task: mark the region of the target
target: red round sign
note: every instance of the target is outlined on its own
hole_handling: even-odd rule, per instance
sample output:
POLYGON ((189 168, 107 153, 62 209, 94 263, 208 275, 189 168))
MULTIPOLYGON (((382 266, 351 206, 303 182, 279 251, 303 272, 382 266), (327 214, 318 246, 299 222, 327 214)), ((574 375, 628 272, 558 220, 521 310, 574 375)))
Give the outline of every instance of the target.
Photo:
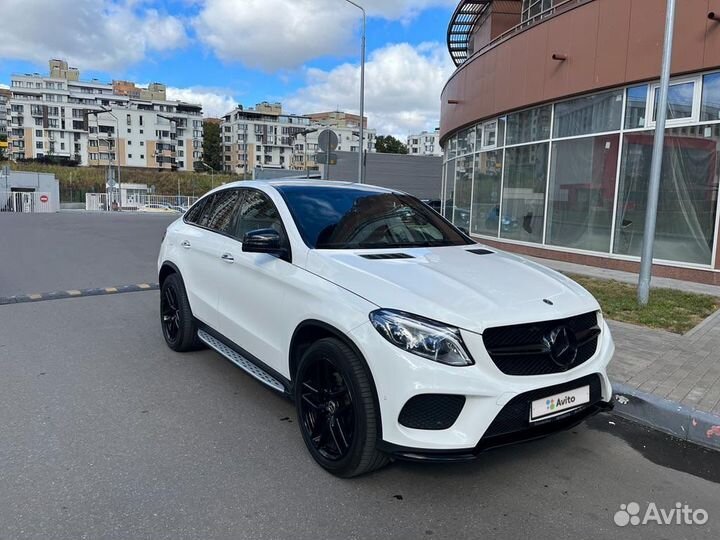
POLYGON ((49 199, 47 195, 41 195, 40 198, 40 202, 45 203, 47 203, 49 199))

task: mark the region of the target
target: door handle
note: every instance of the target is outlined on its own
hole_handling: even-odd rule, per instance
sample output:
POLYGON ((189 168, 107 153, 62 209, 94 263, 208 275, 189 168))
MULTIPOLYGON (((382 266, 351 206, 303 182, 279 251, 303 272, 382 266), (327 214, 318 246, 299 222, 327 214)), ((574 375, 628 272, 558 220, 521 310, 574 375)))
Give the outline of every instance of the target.
POLYGON ((221 255, 221 259, 225 262, 229 263, 233 263, 234 262, 234 258, 232 254, 228 253, 224 253, 221 255))
POLYGON ((186 249, 188 249, 191 247, 191 243, 187 240, 185 240, 181 242, 180 246, 186 249))

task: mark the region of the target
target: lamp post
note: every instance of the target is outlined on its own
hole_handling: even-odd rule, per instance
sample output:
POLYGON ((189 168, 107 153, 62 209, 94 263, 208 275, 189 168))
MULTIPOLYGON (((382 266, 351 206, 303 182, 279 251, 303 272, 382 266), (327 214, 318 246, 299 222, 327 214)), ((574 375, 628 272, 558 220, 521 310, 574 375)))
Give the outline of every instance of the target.
MULTIPOLYGON (((113 161, 110 156, 112 150, 115 149, 116 159, 118 158, 118 148, 113 139, 109 139, 101 137, 98 137, 98 141, 102 141, 107 144, 108 148, 108 178, 110 178, 110 171, 112 168, 112 163, 113 161)), ((117 199, 118 207, 118 212, 121 208, 121 193, 119 189, 119 182, 118 185, 118 195, 117 199)), ((110 200, 111 198, 110 205, 112 202, 112 193, 114 193, 114 187, 112 187, 111 190, 110 200)))
POLYGON ((360 87, 360 112, 359 141, 358 183, 364 182, 364 132, 364 106, 365 64, 366 42, 366 13, 363 7, 351 0, 344 0, 362 11, 362 26, 361 49, 361 64, 360 87))
POLYGON ((199 163, 211 171, 211 189, 215 188, 214 187, 214 173, 215 169, 206 163, 202 161, 199 162, 199 163))
POLYGON ((118 211, 121 211, 122 203, 121 197, 122 197, 121 187, 120 170, 119 147, 119 123, 118 119, 110 109, 101 109, 96 111, 90 110, 86 111, 87 116, 92 115, 98 117, 99 114, 106 113, 110 115, 115 121, 116 126, 115 135, 115 144, 117 167, 118 203, 118 211))
POLYGON ((651 164, 641 260, 637 294, 638 303, 642 306, 646 306, 649 300, 650 283, 651 279, 654 242, 663 155, 665 126, 666 122, 668 93, 672 52, 676 0, 667 0, 666 22, 660 86, 656 114, 656 125, 651 164))

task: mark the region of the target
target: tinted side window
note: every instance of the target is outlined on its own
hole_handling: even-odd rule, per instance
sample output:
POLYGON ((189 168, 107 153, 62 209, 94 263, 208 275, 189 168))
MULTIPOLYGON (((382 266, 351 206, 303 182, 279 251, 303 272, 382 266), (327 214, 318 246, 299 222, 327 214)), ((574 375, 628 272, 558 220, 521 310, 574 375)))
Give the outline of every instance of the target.
POLYGON ((188 211, 185 216, 185 222, 188 223, 196 224, 200 215, 201 214, 207 200, 206 198, 203 198, 188 211))
POLYGON ((216 193, 212 195, 208 196, 205 204, 197 219, 196 224, 203 227, 207 227, 210 216, 212 214, 214 203, 216 197, 216 193))
POLYGON ((208 216, 207 227, 216 231, 228 234, 233 231, 238 211, 238 203, 240 196, 239 190, 235 189, 228 189, 215 194, 212 210, 208 216))
POLYGON ((268 196, 259 191, 249 189, 245 191, 244 199, 241 206, 241 213, 236 235, 240 240, 248 232, 253 230, 271 228, 284 235, 284 231, 281 219, 275 206, 268 196))

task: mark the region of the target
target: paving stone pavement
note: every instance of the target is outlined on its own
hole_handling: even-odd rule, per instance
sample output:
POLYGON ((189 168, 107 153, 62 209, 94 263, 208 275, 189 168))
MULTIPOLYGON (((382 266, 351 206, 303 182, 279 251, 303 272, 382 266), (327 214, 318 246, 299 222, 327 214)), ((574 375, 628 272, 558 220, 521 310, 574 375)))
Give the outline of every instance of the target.
MULTIPOLYGON (((608 321, 616 344, 616 354, 609 367, 609 374, 612 381, 651 395, 678 403, 692 409, 720 416, 720 310, 684 335, 613 321, 608 321)), ((540 263, 565 273, 572 273, 627 282, 637 282, 637 274, 556 261, 527 257, 540 263)), ((690 292, 709 294, 720 297, 720 287, 665 278, 653 278, 652 287, 673 288, 690 292)))

